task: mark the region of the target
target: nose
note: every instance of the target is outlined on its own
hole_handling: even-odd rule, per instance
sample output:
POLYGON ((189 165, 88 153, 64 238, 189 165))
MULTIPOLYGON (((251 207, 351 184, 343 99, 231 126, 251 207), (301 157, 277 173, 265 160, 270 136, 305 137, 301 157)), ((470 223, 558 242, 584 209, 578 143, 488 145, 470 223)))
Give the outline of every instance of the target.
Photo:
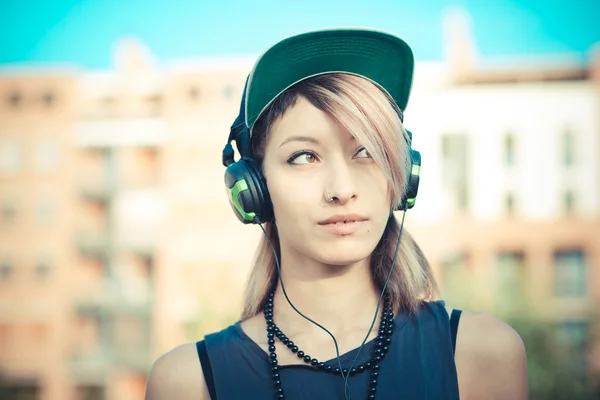
POLYGON ((355 178, 352 170, 352 166, 344 160, 341 160, 330 164, 327 170, 327 176, 325 188, 325 200, 329 202, 335 202, 340 204, 344 204, 357 197, 357 191, 355 178))

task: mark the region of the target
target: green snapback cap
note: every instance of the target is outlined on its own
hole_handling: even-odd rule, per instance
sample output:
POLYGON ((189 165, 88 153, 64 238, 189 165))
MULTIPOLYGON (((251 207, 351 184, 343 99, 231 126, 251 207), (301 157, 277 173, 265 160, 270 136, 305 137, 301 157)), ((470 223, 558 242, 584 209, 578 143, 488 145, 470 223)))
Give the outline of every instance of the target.
POLYGON ((412 85, 414 65, 414 57, 411 49, 406 42, 396 35, 379 30, 364 28, 335 28, 306 32, 282 40, 271 47, 260 56, 248 78, 246 86, 245 111, 245 121, 248 128, 252 127, 260 115, 275 98, 289 87, 307 78, 327 73, 340 72, 356 74, 369 79, 389 93, 403 112, 406 108, 412 85))

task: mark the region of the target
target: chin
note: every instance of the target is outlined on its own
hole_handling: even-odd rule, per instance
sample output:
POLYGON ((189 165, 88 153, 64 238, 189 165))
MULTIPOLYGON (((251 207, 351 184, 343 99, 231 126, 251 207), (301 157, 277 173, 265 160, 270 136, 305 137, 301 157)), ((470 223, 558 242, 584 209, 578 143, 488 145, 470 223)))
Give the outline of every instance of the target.
POLYGON ((340 241, 337 243, 329 245, 328 244, 324 250, 322 243, 318 244, 319 248, 315 258, 326 264, 335 265, 346 265, 356 263, 368 258, 374 249, 375 246, 370 246, 363 240, 359 243, 353 240, 343 241, 345 242, 340 241))

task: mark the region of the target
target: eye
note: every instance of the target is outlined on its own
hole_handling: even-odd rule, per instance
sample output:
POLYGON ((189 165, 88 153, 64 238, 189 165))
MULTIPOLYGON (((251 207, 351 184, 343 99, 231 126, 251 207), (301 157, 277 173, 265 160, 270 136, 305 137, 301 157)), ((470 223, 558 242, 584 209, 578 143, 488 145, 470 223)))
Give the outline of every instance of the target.
POLYGON ((287 161, 288 164, 297 165, 303 165, 313 163, 317 160, 317 158, 315 154, 311 152, 307 151, 301 151, 292 155, 287 161))
POLYGON ((356 158, 371 158, 371 156, 370 154, 365 147, 361 147, 357 152, 355 155, 356 158))

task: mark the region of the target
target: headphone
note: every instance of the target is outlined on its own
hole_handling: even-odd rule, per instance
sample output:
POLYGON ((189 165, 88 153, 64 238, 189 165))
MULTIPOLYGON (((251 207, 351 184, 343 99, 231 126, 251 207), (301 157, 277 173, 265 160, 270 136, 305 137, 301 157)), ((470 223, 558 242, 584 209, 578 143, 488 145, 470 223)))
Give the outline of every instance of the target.
MULTIPOLYGON (((226 189, 232 209, 239 220, 244 224, 270 222, 274 221, 273 207, 266 183, 266 180, 252 154, 250 133, 246 124, 245 111, 245 105, 247 82, 242 97, 240 112, 231 127, 229 138, 222 154, 222 163, 226 168, 224 177, 226 189), (234 151, 231 144, 232 140, 236 142, 237 149, 241 157, 237 162, 234 158, 234 151)), ((408 173, 406 191, 402 198, 400 203, 395 210, 405 210, 413 207, 415 203, 419 185, 421 162, 421 153, 411 148, 412 138, 412 133, 407 130, 408 136, 407 142, 411 159, 411 167, 408 173)), ((402 123, 404 114, 399 113, 402 123)))

